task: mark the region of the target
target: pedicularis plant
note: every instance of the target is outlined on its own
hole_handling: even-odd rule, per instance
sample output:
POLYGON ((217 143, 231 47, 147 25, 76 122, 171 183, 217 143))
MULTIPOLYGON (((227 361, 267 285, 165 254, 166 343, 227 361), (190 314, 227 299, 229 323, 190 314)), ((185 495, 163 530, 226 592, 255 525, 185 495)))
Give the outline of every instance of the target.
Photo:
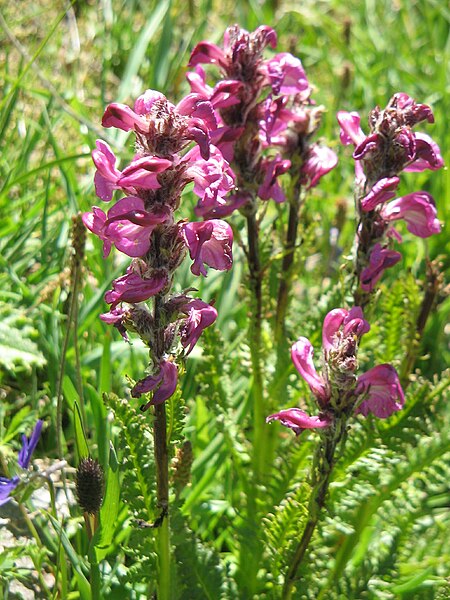
POLYGON ((390 364, 379 364, 360 374, 357 348, 371 325, 362 311, 370 311, 384 271, 402 259, 395 247, 403 239, 392 223, 404 219, 409 232, 424 238, 441 231, 433 199, 426 191, 412 192, 394 200, 402 171, 436 170, 444 166, 437 144, 426 134, 412 129, 423 121, 434 122, 431 107, 417 103, 405 93, 394 94, 384 110, 377 107, 369 113, 369 135, 363 134, 358 113, 338 112, 342 144, 354 144, 356 225, 353 257, 343 264, 345 278, 342 296, 348 307, 333 307, 325 317, 322 333, 321 375, 314 370, 312 342, 301 336, 290 350, 295 367, 310 388, 319 415, 311 416, 297 406, 271 414, 273 408, 282 407, 287 384, 285 355, 290 335, 286 321, 294 283, 305 266, 295 260, 302 208, 309 193, 337 163, 337 154, 316 138, 324 108, 316 104, 301 61, 288 53, 270 54, 267 49, 276 47, 276 32, 265 25, 250 33, 234 25, 225 32, 223 48, 203 41, 192 51, 187 78, 192 91, 175 106, 157 91, 148 90, 135 101, 134 108, 115 103, 108 105, 101 124, 135 133, 135 153, 131 162, 119 170, 113 150, 100 139, 94 152, 96 193, 103 202, 110 202, 116 189, 120 197, 106 213, 99 206, 83 216, 84 224, 103 241, 105 259, 113 246, 132 259, 125 275, 115 280, 105 298, 111 309, 100 317, 115 326, 127 342, 129 333, 140 338, 149 349, 148 373, 130 389, 132 398, 145 397, 141 410, 154 409, 153 432, 158 514, 155 524, 157 563, 156 586, 158 599, 176 596, 174 566, 178 548, 170 532, 172 503, 182 510, 178 494, 170 490, 169 457, 165 403, 175 392, 184 361, 202 334, 218 317, 215 307, 192 295, 193 288, 175 293, 176 271, 189 253, 192 274, 206 276, 206 266, 223 271, 232 268, 232 229, 247 264, 249 313, 248 338, 251 361, 250 407, 246 430, 239 435, 252 458, 244 497, 240 500, 234 571, 235 596, 250 598, 264 594, 282 598, 306 594, 298 571, 307 569, 305 562, 316 527, 323 517, 334 468, 350 434, 350 424, 372 415, 383 420, 404 408, 405 396, 396 369, 390 364), (282 447, 280 430, 265 423, 277 420, 298 435, 307 429, 318 429, 312 458, 309 496, 303 503, 304 518, 275 578, 264 561, 264 518, 274 510, 270 489, 275 458, 282 447), (190 182, 199 199, 193 211, 200 221, 189 222, 178 217, 184 189, 190 182), (266 220, 278 219, 282 225, 271 242, 281 257, 274 266, 268 249, 266 220), (267 298, 266 278, 276 269, 272 300, 267 298), (209 85, 204 65, 210 65, 217 78, 209 85), (268 373, 267 360, 275 360, 276 369, 268 373))
MULTIPOLYGON (((402 227, 422 239, 441 232, 434 201, 428 191, 409 191, 400 197, 401 175, 444 167, 438 145, 418 126, 433 122, 432 109, 401 92, 369 113, 367 135, 356 112, 337 112, 342 145, 354 145, 354 215, 333 226, 334 256, 321 256, 339 283, 308 292, 300 287, 315 229, 308 202, 327 174, 338 166, 337 154, 318 136, 325 107, 318 105, 300 60, 286 52, 275 54, 276 31, 265 25, 250 33, 235 25, 226 30, 222 47, 203 41, 193 49, 186 78, 192 91, 175 105, 157 90, 147 90, 130 106, 112 102, 103 113, 102 126, 133 133, 134 153, 128 164, 120 165, 110 145, 99 139, 92 155, 96 167, 95 190, 102 203, 83 215, 83 224, 103 242, 103 255, 108 261, 112 246, 131 259, 125 273, 113 281, 104 298, 109 307, 99 318, 115 327, 127 344, 140 338, 150 357, 125 401, 107 393, 103 399, 115 415, 122 467, 111 454, 104 490, 102 469, 90 455, 80 427, 76 433, 80 457, 76 487, 88 532, 91 598, 105 597, 119 583, 131 597, 171 598, 373 598, 387 587, 376 587, 387 559, 383 538, 391 554, 407 552, 397 539, 394 525, 375 522, 380 495, 394 506, 402 501, 401 488, 411 482, 407 497, 414 503, 415 474, 427 471, 426 443, 435 433, 423 413, 440 415, 439 393, 448 386, 448 377, 432 386, 414 373, 422 332, 442 288, 438 264, 427 261, 424 285, 397 265, 397 281, 390 290, 383 284, 384 272, 401 261, 402 227), (192 276, 207 277, 208 268, 226 272, 233 268, 233 260, 244 261, 246 277, 240 298, 248 307, 246 327, 229 350, 218 329, 206 331, 202 354, 193 351, 203 333, 219 316, 214 302, 200 300, 195 285, 182 289, 183 262, 188 259, 192 276), (344 226, 354 228, 354 248, 338 262, 339 235, 344 226), (114 582, 103 562, 120 549, 127 557, 114 582), (320 368, 317 372, 312 356, 320 334, 314 324, 323 319, 320 368), (302 311, 299 294, 316 294, 312 314, 302 311), (183 389, 183 374, 195 362, 193 385, 183 389), (409 457, 402 472, 397 462, 402 446, 409 457), (107 519, 112 513, 118 521, 116 535, 107 519), (293 379, 289 348, 294 367, 304 381, 293 379), (123 510, 118 509, 119 471, 123 510)), ((20 483, 17 475, 2 480, 0 504, 8 501, 20 483)), ((26 469, 42 428, 40 421, 32 436, 20 466, 26 469)), ((421 531, 419 521, 411 523, 410 535, 421 531)))

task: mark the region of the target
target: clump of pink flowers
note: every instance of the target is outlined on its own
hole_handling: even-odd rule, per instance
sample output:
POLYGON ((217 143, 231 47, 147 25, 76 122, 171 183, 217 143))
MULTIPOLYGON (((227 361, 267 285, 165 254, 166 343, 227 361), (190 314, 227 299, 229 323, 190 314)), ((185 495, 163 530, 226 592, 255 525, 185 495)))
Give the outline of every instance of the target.
POLYGON ((224 271, 231 268, 233 235, 230 226, 220 219, 211 219, 201 222, 187 222, 176 217, 183 190, 191 181, 201 203, 207 203, 224 195, 234 188, 234 175, 227 161, 214 143, 218 125, 213 103, 198 94, 191 93, 175 106, 159 92, 148 90, 136 100, 133 109, 123 104, 113 103, 108 106, 102 120, 103 127, 135 132, 135 154, 130 164, 121 169, 117 168, 117 159, 109 145, 99 139, 92 156, 96 167, 95 186, 98 197, 105 202, 110 202, 116 190, 121 196, 107 212, 97 206, 83 216, 84 224, 103 241, 103 254, 106 259, 113 246, 132 259, 126 273, 112 282, 112 289, 104 296, 111 309, 100 318, 114 325, 128 341, 128 330, 135 333, 148 345, 150 358, 147 375, 133 386, 132 395, 136 397, 152 391, 152 398, 143 408, 163 402, 173 394, 177 385, 178 371, 177 362, 192 351, 203 330, 215 321, 217 314, 215 307, 187 293, 172 294, 173 275, 188 253, 193 262, 191 268, 192 274, 206 276, 208 267, 224 271), (150 307, 145 303, 151 298, 154 304, 150 307))
POLYGON ((360 126, 360 116, 355 112, 339 112, 337 116, 341 129, 341 140, 344 145, 354 144, 357 205, 360 221, 357 233, 358 241, 357 272, 361 289, 365 292, 373 291, 384 270, 396 264, 401 258, 401 254, 390 247, 392 240, 403 241, 400 234, 392 225, 393 221, 404 220, 409 232, 424 239, 441 231, 433 197, 426 191, 417 191, 394 199, 400 182, 400 172, 420 172, 426 169, 437 170, 444 165, 438 145, 425 133, 413 131, 413 127, 424 121, 434 122, 432 110, 428 105, 418 104, 405 93, 397 93, 390 100, 384 110, 376 106, 369 114, 370 135, 365 135, 360 126))
POLYGON ((209 42, 201 42, 193 50, 189 64, 195 70, 186 74, 192 91, 213 104, 218 120, 218 128, 214 136, 214 142, 233 166, 237 179, 237 190, 226 197, 220 194, 200 202, 195 212, 202 216, 226 216, 239 209, 246 214, 255 210, 256 197, 264 201, 271 199, 278 203, 284 202, 286 198, 279 179, 285 172, 299 179, 306 188, 315 187, 323 176, 336 166, 337 158, 333 150, 310 140, 319 126, 323 107, 317 106, 311 99, 311 88, 300 60, 289 53, 283 52, 266 59, 262 56, 267 47, 275 48, 277 43, 276 31, 267 26, 262 26, 250 33, 236 25, 226 29, 222 48, 209 42), (211 64, 219 68, 222 78, 212 87, 207 84, 203 64, 211 64))
POLYGON ((370 325, 364 318, 360 306, 348 310, 340 308, 331 311, 325 316, 322 332, 322 373, 317 373, 313 360, 314 351, 311 342, 306 338, 300 337, 291 349, 291 356, 296 369, 309 386, 320 412, 318 416, 311 416, 299 408, 290 408, 269 416, 267 422, 277 420, 294 431, 297 435, 306 429, 331 427, 336 418, 353 413, 367 415, 369 412, 380 418, 386 418, 403 407, 405 399, 396 370, 389 364, 379 365, 358 376, 356 374, 358 366, 357 355, 359 342, 362 336, 369 331, 370 325))

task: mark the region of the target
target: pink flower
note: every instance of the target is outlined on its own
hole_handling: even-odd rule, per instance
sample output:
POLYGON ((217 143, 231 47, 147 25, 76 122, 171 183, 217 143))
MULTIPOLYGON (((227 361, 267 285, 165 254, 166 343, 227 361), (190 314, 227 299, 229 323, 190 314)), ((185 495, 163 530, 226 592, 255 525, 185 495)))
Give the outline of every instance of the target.
POLYGON ((396 370, 390 364, 383 364, 375 367, 363 374, 358 379, 357 394, 364 395, 365 399, 355 413, 360 413, 366 416, 370 412, 380 418, 387 418, 394 412, 399 410, 403 407, 405 400, 404 394, 396 370))
POLYGON ((380 204, 382 204, 395 197, 395 191, 397 188, 400 181, 398 177, 392 177, 388 178, 382 178, 376 183, 365 197, 361 199, 361 207, 364 212, 368 212, 373 210, 380 204))
POLYGON ((259 186, 258 195, 262 200, 268 200, 272 198, 278 203, 284 202, 285 198, 285 195, 277 180, 278 176, 288 171, 292 163, 288 159, 283 160, 279 154, 272 160, 267 159, 262 161, 261 168, 265 174, 263 183, 259 186))
POLYGON ((201 64, 216 64, 223 68, 228 67, 228 61, 223 50, 213 43, 203 41, 197 44, 193 50, 189 61, 188 66, 192 67, 201 64))
POLYGON ((305 337, 301 337, 293 345, 291 349, 291 358, 297 370, 309 386, 312 392, 316 397, 321 405, 327 404, 329 398, 329 391, 323 377, 318 374, 315 368, 313 361, 314 350, 309 340, 305 337))
POLYGON ((141 410, 147 410, 152 405, 160 404, 172 396, 176 389, 178 376, 178 371, 176 365, 172 362, 163 359, 159 366, 159 370, 155 375, 149 376, 141 380, 135 385, 131 391, 132 397, 136 398, 153 390, 153 395, 152 400, 141 407, 141 410))
POLYGON ((402 219, 406 222, 408 231, 422 238, 426 238, 441 231, 440 221, 437 218, 437 213, 433 197, 428 193, 424 191, 418 191, 399 198, 391 202, 382 209, 381 214, 384 220, 391 221, 402 219))
POLYGON ((114 308, 108 312, 100 315, 100 319, 106 323, 114 326, 118 330, 122 337, 126 342, 130 341, 128 336, 127 331, 123 323, 127 315, 127 311, 122 308, 114 308))
POLYGON ((207 204, 202 206, 201 202, 195 207, 194 211, 196 215, 205 219, 215 219, 230 216, 234 211, 239 209, 247 203, 251 201, 252 197, 250 193, 242 193, 238 192, 234 194, 228 195, 224 198, 218 197, 216 202, 210 209, 207 204))
POLYGON ((150 237, 152 232, 157 225, 166 221, 169 216, 166 210, 160 209, 150 212, 144 210, 144 202, 140 197, 128 196, 118 201, 109 211, 107 217, 101 209, 93 207, 93 213, 84 213, 82 217, 84 223, 87 228, 103 240, 103 257, 105 258, 109 255, 112 243, 120 251, 131 257, 143 256, 150 249, 150 237))
POLYGON ((194 261, 191 270, 194 275, 207 275, 205 264, 217 270, 229 270, 232 265, 232 250, 233 234, 230 226, 224 221, 217 219, 213 219, 208 221, 202 222, 188 223, 182 227, 186 243, 189 249, 190 256, 194 261))
POLYGON ((199 299, 192 299, 181 309, 187 316, 180 328, 180 332, 181 342, 184 348, 188 347, 186 354, 187 355, 191 352, 204 329, 212 324, 217 318, 218 314, 215 308, 199 299))
POLYGON ((212 146, 209 159, 205 160, 200 157, 198 148, 194 148, 185 155, 186 162, 191 163, 186 171, 186 175, 194 180, 194 193, 201 198, 196 208, 196 214, 202 216, 208 213, 218 205, 225 204, 225 200, 221 200, 231 190, 235 188, 235 176, 228 163, 224 158, 219 149, 212 146))
POLYGON ((138 132, 146 133, 149 129, 149 123, 145 116, 138 114, 126 105, 118 103, 111 103, 106 109, 102 119, 102 125, 106 128, 114 127, 126 131, 134 130, 138 132))
POLYGON ((352 307, 350 311, 341 308, 330 311, 326 316, 324 320, 322 332, 322 343, 324 351, 328 352, 336 347, 339 342, 337 333, 341 332, 343 337, 354 336, 359 338, 370 330, 370 324, 364 319, 361 307, 352 307))
POLYGON ((303 411, 297 408, 290 408, 269 416, 266 419, 267 424, 268 423, 274 420, 280 421, 282 425, 288 427, 294 431, 297 436, 305 429, 322 428, 330 426, 331 420, 328 416, 324 415, 318 416, 310 416, 303 411))
POLYGON ((374 289, 376 284, 383 274, 384 270, 393 266, 401 259, 401 253, 382 247, 380 243, 377 243, 372 249, 369 260, 369 266, 362 270, 360 278, 361 288, 365 291, 370 292, 374 289))
POLYGON ((309 90, 309 84, 304 70, 300 60, 289 53, 278 53, 276 56, 266 62, 267 74, 274 94, 295 94, 309 90))
POLYGON ((134 159, 123 171, 117 182, 120 187, 127 188, 131 187, 135 188, 150 189, 159 189, 162 185, 158 182, 157 175, 169 169, 172 165, 172 161, 167 159, 161 158, 154 156, 145 156, 143 157, 134 159))
POLYGON ((131 265, 127 270, 127 274, 113 281, 113 289, 105 293, 105 301, 111 305, 111 309, 115 308, 120 302, 135 303, 141 302, 146 300, 160 292, 167 284, 167 275, 162 271, 153 271, 152 277, 144 279, 134 271, 131 265))
POLYGON ((240 103, 239 93, 242 88, 242 83, 235 80, 221 80, 212 88, 206 84, 206 75, 204 70, 201 66, 197 65, 194 71, 186 73, 186 77, 191 87, 192 92, 200 95, 211 102, 214 109, 225 108, 240 103))
POLYGON ((313 144, 308 150, 307 156, 301 168, 303 185, 306 185, 307 189, 311 189, 317 185, 322 177, 329 172, 337 165, 338 159, 335 153, 329 148, 325 146, 321 146, 317 144, 313 144))
POLYGON ((426 134, 418 131, 415 135, 416 150, 413 162, 405 168, 405 172, 420 172, 426 169, 437 170, 444 166, 444 162, 440 152, 439 146, 433 141, 431 137, 426 134))
POLYGON ((99 198, 105 201, 110 201, 114 190, 120 187, 116 182, 122 173, 115 167, 117 160, 109 145, 101 140, 96 140, 96 145, 97 149, 92 152, 93 161, 97 169, 94 179, 96 193, 99 198))
POLYGON ((366 137, 360 126, 360 122, 361 118, 357 112, 353 112, 339 111, 337 114, 337 119, 341 128, 340 135, 341 142, 345 145, 353 144, 355 146, 359 145, 366 137))

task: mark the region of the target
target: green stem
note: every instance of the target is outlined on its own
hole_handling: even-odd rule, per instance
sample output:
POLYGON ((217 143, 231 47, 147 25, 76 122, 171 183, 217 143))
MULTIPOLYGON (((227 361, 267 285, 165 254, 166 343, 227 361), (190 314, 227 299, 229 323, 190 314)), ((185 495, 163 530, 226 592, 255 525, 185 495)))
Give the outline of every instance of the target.
POLYGON ((265 433, 265 410, 261 354, 262 350, 262 278, 259 247, 259 229, 256 218, 256 214, 253 210, 247 217, 248 249, 248 260, 250 283, 252 298, 252 308, 250 318, 249 335, 253 380, 253 424, 254 428, 253 451, 253 463, 256 481, 260 482, 264 476, 265 458, 265 447, 264 443, 265 433))
POLYGON ((336 449, 340 442, 344 442, 344 438, 348 417, 343 413, 328 430, 324 432, 320 443, 317 447, 313 458, 312 475, 312 489, 308 506, 308 518, 301 537, 295 550, 293 558, 286 574, 281 599, 288 600, 292 597, 297 576, 297 572, 303 561, 324 506, 332 472, 336 461, 336 449))
POLYGON ((169 502, 168 469, 168 455, 166 431, 166 413, 164 404, 155 405, 154 437, 154 448, 156 467, 157 499, 158 507, 161 511, 161 522, 157 530, 158 570, 158 600, 169 600, 170 596, 170 549, 169 516, 168 512, 169 502))
POLYGON ((90 562, 90 583, 92 598, 92 600, 101 600, 100 587, 101 582, 99 564, 96 562, 90 562))
POLYGON ((285 343, 285 324, 286 316, 289 300, 289 296, 292 284, 293 269, 299 221, 299 213, 301 205, 301 185, 298 178, 294 183, 292 197, 290 203, 288 225, 284 247, 284 254, 282 262, 278 292, 274 332, 277 349, 280 345, 285 343))

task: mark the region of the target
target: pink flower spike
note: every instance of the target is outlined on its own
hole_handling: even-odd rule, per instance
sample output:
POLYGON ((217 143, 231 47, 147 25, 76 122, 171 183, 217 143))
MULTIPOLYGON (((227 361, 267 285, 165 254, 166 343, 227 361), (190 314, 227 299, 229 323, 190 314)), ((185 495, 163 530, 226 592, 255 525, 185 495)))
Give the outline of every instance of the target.
POLYGON ((131 266, 129 267, 126 274, 112 282, 113 290, 109 290, 105 295, 105 301, 110 305, 113 310, 120 302, 135 303, 141 302, 146 300, 160 292, 167 284, 167 274, 162 271, 155 271, 150 279, 144 279, 134 272, 131 266))
POLYGON ((194 299, 187 303, 181 310, 188 316, 180 327, 180 336, 183 347, 187 349, 186 356, 191 352, 204 329, 214 323, 218 315, 217 310, 212 306, 199 299, 194 299))
POLYGON ((382 364, 371 369, 359 377, 356 393, 367 395, 366 399, 361 404, 355 412, 366 416, 371 411, 376 417, 383 418, 387 418, 394 412, 403 408, 405 400, 404 394, 396 370, 390 364, 382 364))
POLYGON ((178 376, 178 371, 175 364, 164 359, 160 364, 158 374, 146 377, 138 382, 131 391, 132 397, 136 398, 147 392, 153 391, 154 393, 151 401, 141 407, 142 411, 147 410, 152 405, 160 404, 172 396, 176 389, 178 376))
POLYGON ((291 357, 295 367, 299 373, 308 384, 312 392, 319 400, 321 404, 326 404, 329 399, 329 394, 324 380, 316 371, 313 361, 314 350, 308 338, 300 337, 296 343, 294 343, 291 349, 291 357))
POLYGON ((321 146, 317 144, 313 144, 309 149, 305 160, 301 167, 302 177, 301 182, 308 189, 315 187, 319 182, 319 180, 336 166, 338 161, 337 155, 329 148, 325 146, 321 146))
POLYGON ((401 255, 399 252, 382 247, 380 243, 377 243, 372 249, 369 260, 369 266, 362 270, 360 278, 361 288, 365 291, 370 292, 374 289, 376 284, 381 277, 385 269, 392 267, 401 259, 401 255))
POLYGON ((266 418, 266 422, 268 423, 274 420, 280 421, 282 425, 288 427, 294 431, 297 436, 304 430, 307 429, 322 428, 330 426, 331 422, 330 418, 324 415, 320 416, 310 416, 303 411, 297 408, 290 408, 271 415, 266 418))
POLYGON ((118 103, 111 103, 106 109, 102 119, 102 125, 106 128, 114 127, 126 131, 134 130, 144 132, 148 132, 149 128, 149 123, 144 117, 134 112, 131 108, 126 105, 118 103))
POLYGON ((273 91, 275 95, 283 94, 294 95, 309 89, 309 84, 304 70, 301 61, 288 52, 278 54, 266 63, 268 76, 273 91))
POLYGON ((96 140, 96 145, 97 149, 92 151, 92 158, 97 170, 94 179, 96 193, 99 198, 104 201, 111 201, 113 190, 118 189, 117 181, 121 173, 115 166, 117 161, 116 157, 107 143, 100 140, 96 140))
POLYGON ((380 180, 375 184, 367 195, 361 199, 361 207, 364 212, 368 212, 373 210, 380 204, 382 204, 395 197, 395 191, 397 188, 400 181, 398 177, 392 177, 390 178, 384 178, 380 180))
POLYGON ((441 226, 437 217, 437 213, 433 197, 428 193, 424 191, 420 191, 406 195, 395 200, 384 207, 381 212, 382 217, 387 221, 393 221, 403 219, 406 223, 408 231, 417 236, 422 238, 426 238, 441 231, 441 226))
POLYGON ((213 219, 208 221, 202 222, 187 223, 183 227, 183 232, 186 243, 189 249, 190 257, 195 261, 191 267, 191 272, 195 275, 207 275, 205 264, 216 270, 229 270, 232 265, 232 250, 233 234, 230 226, 224 221, 217 219, 213 219))
POLYGON ((268 200, 271 198, 278 203, 282 203, 285 199, 285 195, 276 178, 289 170, 291 163, 288 159, 283 160, 279 153, 274 159, 263 161, 262 168, 265 173, 264 182, 259 186, 258 195, 262 200, 268 200))
POLYGON ((340 138, 343 145, 348 145, 352 144, 355 146, 359 145, 366 137, 360 126, 360 115, 356 112, 339 111, 337 114, 337 119, 341 128, 340 134, 340 138))
POLYGON ((124 169, 118 181, 119 186, 126 188, 130 187, 146 189, 159 189, 161 186, 158 181, 157 176, 172 166, 172 161, 154 156, 146 156, 134 160, 124 169))

